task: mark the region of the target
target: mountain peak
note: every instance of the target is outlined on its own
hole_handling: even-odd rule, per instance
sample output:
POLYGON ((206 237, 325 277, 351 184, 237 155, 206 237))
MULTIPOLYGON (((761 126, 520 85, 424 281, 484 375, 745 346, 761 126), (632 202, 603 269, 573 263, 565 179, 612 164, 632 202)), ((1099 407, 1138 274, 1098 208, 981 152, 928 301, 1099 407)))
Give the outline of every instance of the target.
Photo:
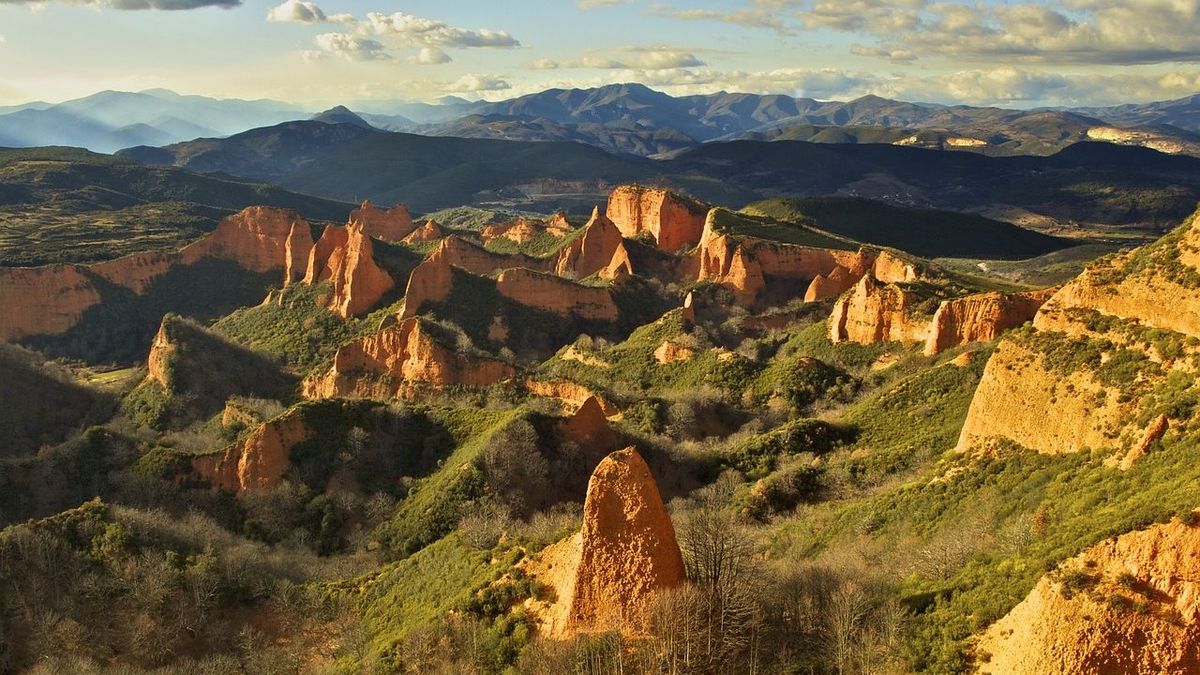
POLYGON ((310 117, 310 121, 316 121, 328 124, 350 124, 366 128, 375 128, 370 124, 345 106, 339 105, 310 117))

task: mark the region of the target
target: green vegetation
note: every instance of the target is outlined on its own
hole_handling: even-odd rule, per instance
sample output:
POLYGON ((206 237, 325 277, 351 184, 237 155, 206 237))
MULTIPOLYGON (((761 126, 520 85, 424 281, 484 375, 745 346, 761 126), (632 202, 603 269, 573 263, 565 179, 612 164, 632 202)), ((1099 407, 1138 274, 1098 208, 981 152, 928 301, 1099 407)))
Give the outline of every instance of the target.
POLYGON ((342 220, 350 210, 350 205, 287 192, 281 189, 231 178, 191 174, 180 170, 149 167, 123 159, 70 148, 0 149, 0 266, 30 266, 64 262, 86 263, 111 259, 128 253, 151 250, 174 251, 215 227, 222 217, 250 205, 268 205, 297 209, 310 218, 342 220))
POLYGON ((841 250, 853 250, 858 247, 856 243, 843 237, 820 231, 797 219, 783 218, 768 209, 756 209, 754 204, 740 212, 718 209, 712 214, 715 231, 798 245, 841 250))
POLYGON ((240 308, 215 322, 212 327, 213 331, 247 348, 274 356, 286 367, 295 372, 305 374, 328 362, 337 348, 354 336, 353 322, 345 322, 318 302, 330 292, 328 284, 309 285, 293 284, 281 290, 279 298, 275 302, 240 308))

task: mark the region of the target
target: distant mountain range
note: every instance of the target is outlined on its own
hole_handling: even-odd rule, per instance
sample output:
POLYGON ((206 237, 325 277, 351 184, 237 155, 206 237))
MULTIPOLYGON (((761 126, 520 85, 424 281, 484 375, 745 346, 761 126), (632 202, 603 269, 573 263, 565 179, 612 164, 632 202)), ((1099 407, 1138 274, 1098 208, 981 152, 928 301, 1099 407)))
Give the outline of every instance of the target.
POLYGON ((865 197, 899 205, 972 211, 1057 234, 1108 226, 1159 229, 1191 212, 1200 196, 1200 159, 1108 143, 1078 142, 1051 156, 991 157, 969 152, 948 152, 886 144, 820 144, 790 141, 713 141, 657 161, 571 142, 535 142, 426 136, 373 129, 354 122, 332 124, 314 120, 290 122, 248 131, 223 139, 204 139, 161 147, 134 147, 118 154, 150 164, 174 166, 202 173, 226 174, 276 184, 289 190, 341 201, 404 202, 419 212, 461 205, 484 205, 533 210, 584 209, 602 201, 613 184, 632 181, 669 186, 710 202, 739 206, 762 198, 836 195, 865 197))
POLYGON ((937 149, 962 150, 997 156, 1052 154, 1075 142, 1096 140, 1148 147, 1170 153, 1200 156, 1200 96, 1155 103, 1097 108, 1023 110, 901 102, 869 95, 846 103, 785 96, 726 93, 674 97, 639 84, 617 84, 591 89, 552 89, 499 102, 472 102, 451 96, 434 103, 366 102, 319 112, 272 100, 215 99, 157 90, 132 93, 110 91, 54 105, 40 102, 0 109, 0 146, 71 145, 108 153, 131 146, 161 146, 201 138, 218 138, 287 121, 311 119, 427 135, 530 141, 570 141, 595 146, 611 152, 658 158, 670 157, 708 142, 731 140, 803 140, 822 143, 885 143, 937 149))

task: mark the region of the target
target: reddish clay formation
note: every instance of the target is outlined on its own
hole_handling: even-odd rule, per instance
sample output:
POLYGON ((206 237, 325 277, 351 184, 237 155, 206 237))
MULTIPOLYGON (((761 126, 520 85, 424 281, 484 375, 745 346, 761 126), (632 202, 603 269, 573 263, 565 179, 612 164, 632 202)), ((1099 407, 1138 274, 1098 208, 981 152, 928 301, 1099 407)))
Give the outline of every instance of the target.
POLYGON ((849 341, 865 344, 893 341, 911 342, 924 341, 928 331, 929 317, 912 316, 913 309, 919 302, 919 298, 913 293, 893 284, 883 284, 869 275, 862 277, 850 292, 844 295, 835 303, 829 322, 829 339, 835 343, 849 341))
POLYGON ((503 270, 497 278, 497 289, 503 295, 521 304, 563 315, 575 316, 581 319, 597 321, 616 321, 619 311, 608 288, 581 285, 555 276, 521 268, 503 270))
POLYGON ((995 292, 975 294, 942 302, 933 317, 925 347, 925 354, 934 355, 951 348, 973 342, 994 340, 1004 331, 1021 325, 1033 319, 1042 305, 1053 295, 1056 289, 1045 289, 1037 291, 1018 293, 1005 293, 995 292))
POLYGON ((619 229, 623 236, 631 238, 647 233, 654 238, 659 249, 670 252, 692 247, 699 242, 704 227, 707 209, 694 201, 662 189, 627 185, 617 187, 609 196, 605 214, 619 229))
POLYGON ((394 287, 394 282, 388 274, 374 262, 371 238, 365 235, 362 225, 354 223, 345 227, 328 226, 320 239, 312 249, 304 281, 310 284, 331 281, 333 293, 328 302, 327 307, 343 318, 360 315, 370 310, 394 287))
POLYGON ((580 557, 575 576, 567 622, 567 631, 598 631, 617 629, 635 634, 645 632, 647 618, 645 612, 658 592, 688 583, 675 532, 649 468, 635 449, 631 447, 611 454, 596 467, 589 482, 585 504, 580 557))
POLYGON ((581 279, 597 274, 603 278, 612 279, 632 274, 632 266, 619 229, 606 217, 599 213, 598 206, 585 226, 583 234, 562 248, 555 257, 552 268, 557 275, 581 279))
POLYGON ((285 263, 284 286, 303 280, 306 274, 308 262, 314 247, 310 225, 305 222, 298 222, 293 224, 285 243, 285 263))
POLYGON ((1154 443, 1160 440, 1170 428, 1169 420, 1165 414, 1159 414, 1146 429, 1139 443, 1131 448, 1120 461, 1118 465, 1121 470, 1126 471, 1132 468, 1136 461, 1148 454, 1154 443))
POLYGON ((421 243, 435 241, 442 238, 445 234, 439 224, 435 221, 430 219, 403 239, 403 243, 410 244, 421 243))
POLYGON ((292 211, 262 207, 251 207, 221 221, 215 231, 175 253, 141 252, 89 266, 59 264, 35 268, 0 268, 0 305, 6 309, 0 317, 0 340, 10 341, 34 335, 51 335, 63 333, 78 323, 85 311, 100 301, 100 279, 141 294, 155 280, 177 265, 191 265, 208 256, 230 260, 249 270, 264 272, 285 267, 287 242, 294 226, 307 225, 303 218, 292 211))
POLYGON ((558 424, 559 436, 563 441, 573 443, 581 449, 590 454, 610 451, 618 446, 619 438, 609 425, 605 411, 599 399, 593 396, 587 398, 573 414, 558 424))
POLYGON ((1061 564, 1056 573, 1043 577, 1023 601, 984 632, 975 649, 979 672, 1000 675, 1030 675, 1046 673, 1102 673, 1109 675, 1200 672, 1200 529, 1177 521, 1107 539, 1061 564), (1089 589, 1070 591, 1061 581, 1067 572, 1088 577, 1089 589))
POLYGON ((372 205, 370 201, 364 201, 360 208, 353 210, 349 217, 349 224, 360 223, 366 235, 388 241, 400 241, 416 228, 411 215, 404 204, 398 204, 389 209, 380 209, 372 205))
POLYGON ((172 387, 169 364, 172 355, 175 349, 175 345, 171 341, 167 331, 167 321, 160 323, 160 328, 153 339, 147 362, 147 379, 156 382, 166 391, 170 391, 172 387))
POLYGON ((223 454, 200 456, 192 458, 192 469, 214 487, 238 494, 246 491, 270 489, 279 485, 290 466, 290 452, 294 446, 310 438, 312 432, 297 412, 291 411, 263 424, 241 443, 236 443, 225 450, 223 454))
POLYGON ((309 398, 324 398, 340 396, 354 396, 384 398, 407 394, 419 385, 438 387, 458 386, 485 387, 515 376, 515 369, 505 362, 491 358, 461 353, 452 345, 443 345, 431 336, 420 318, 410 318, 376 333, 353 341, 338 349, 331 370, 308 379, 304 383, 304 395, 309 398))
POLYGON ((619 409, 599 394, 585 386, 569 380, 540 380, 528 379, 525 384, 529 393, 537 396, 556 399, 578 408, 590 400, 595 400, 606 417, 614 417, 621 414, 619 409))

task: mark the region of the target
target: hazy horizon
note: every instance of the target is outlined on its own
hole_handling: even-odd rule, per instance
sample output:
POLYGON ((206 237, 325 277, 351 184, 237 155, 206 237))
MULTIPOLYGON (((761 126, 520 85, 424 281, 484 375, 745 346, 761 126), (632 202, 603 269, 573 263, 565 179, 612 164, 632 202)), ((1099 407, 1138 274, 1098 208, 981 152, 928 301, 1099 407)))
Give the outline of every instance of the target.
POLYGON ((737 91, 845 101, 871 94, 899 100, 1010 107, 1083 106, 1175 99, 1200 90, 1200 0, 1056 0, 1052 2, 929 2, 925 0, 759 0, 668 3, 639 0, 581 0, 577 2, 533 2, 507 6, 476 2, 453 3, 332 0, 0 0, 0 59, 7 65, 0 79, 0 105, 69 100, 104 90, 137 91, 156 88, 220 98, 268 98, 313 108, 387 100, 430 101, 448 95, 487 100, 506 99, 551 88, 586 88, 633 81, 673 95, 737 91))

